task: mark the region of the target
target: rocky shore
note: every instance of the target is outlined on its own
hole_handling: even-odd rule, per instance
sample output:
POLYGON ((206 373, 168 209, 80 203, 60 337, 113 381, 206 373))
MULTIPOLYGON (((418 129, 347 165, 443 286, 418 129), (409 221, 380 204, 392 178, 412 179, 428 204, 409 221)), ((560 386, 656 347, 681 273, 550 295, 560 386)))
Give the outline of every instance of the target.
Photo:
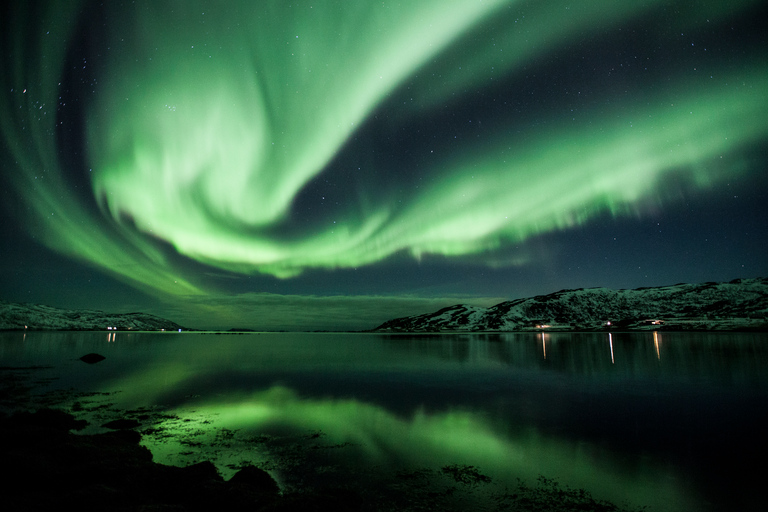
POLYGON ((119 411, 91 400, 102 394, 59 390, 38 393, 50 380, 40 374, 44 367, 0 367, 0 462, 6 471, 2 483, 2 511, 47 511, 51 510, 141 512, 158 511, 189 512, 213 510, 258 512, 305 511, 388 511, 460 510, 569 511, 637 512, 593 497, 586 490, 561 487, 556 481, 541 477, 533 486, 520 481, 514 489, 499 486, 475 467, 455 464, 436 468, 413 468, 390 471, 374 467, 330 468, 324 455, 327 450, 334 451, 344 446, 322 445, 320 431, 304 436, 304 443, 290 441, 281 454, 279 438, 273 446, 274 467, 282 468, 280 486, 265 469, 251 465, 238 465, 234 474, 225 480, 214 463, 205 460, 180 467, 154 462, 152 452, 141 444, 143 436, 152 436, 152 417, 142 411, 119 411), (90 418, 93 424, 72 414, 84 414, 95 412, 90 418))
POLYGON ((0 417, 0 451, 4 467, 10 471, 4 482, 3 510, 11 511, 50 510, 57 509, 81 511, 158 511, 259 510, 280 511, 303 510, 358 510, 359 506, 355 497, 348 492, 336 492, 325 490, 323 494, 282 496, 277 484, 267 472, 253 466, 242 468, 226 482, 211 462, 203 462, 185 467, 167 466, 153 462, 151 452, 139 444, 142 435, 130 429, 122 429, 95 435, 81 435, 74 432, 84 428, 87 423, 66 412, 52 409, 42 409, 35 412, 21 412, 0 417))

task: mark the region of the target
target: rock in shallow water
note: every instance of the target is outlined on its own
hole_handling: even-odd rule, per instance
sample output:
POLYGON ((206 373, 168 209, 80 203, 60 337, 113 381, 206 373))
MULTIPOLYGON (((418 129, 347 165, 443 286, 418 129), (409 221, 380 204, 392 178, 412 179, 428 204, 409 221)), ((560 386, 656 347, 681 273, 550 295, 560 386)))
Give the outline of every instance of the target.
POLYGON ((90 353, 81 357, 80 360, 86 363, 90 364, 94 364, 102 361, 106 359, 106 357, 102 355, 95 353, 90 353))
POLYGON ((239 470, 229 481, 229 485, 234 485, 248 487, 253 491, 267 494, 277 496, 280 490, 274 479, 265 471, 259 468, 252 466, 246 466, 239 470))
POLYGON ((81 428, 86 423, 62 411, 45 409, 34 413, 20 413, 9 417, 0 415, 0 451, 4 465, 14 471, 4 481, 9 491, 4 496, 4 510, 43 510, 56 508, 86 511, 155 509, 160 510, 258 510, 267 506, 281 508, 276 483, 264 472, 255 468, 249 469, 233 483, 225 482, 211 462, 204 462, 181 468, 154 463, 150 451, 139 444, 142 435, 129 429, 92 435, 76 435, 69 432, 72 428, 81 428))

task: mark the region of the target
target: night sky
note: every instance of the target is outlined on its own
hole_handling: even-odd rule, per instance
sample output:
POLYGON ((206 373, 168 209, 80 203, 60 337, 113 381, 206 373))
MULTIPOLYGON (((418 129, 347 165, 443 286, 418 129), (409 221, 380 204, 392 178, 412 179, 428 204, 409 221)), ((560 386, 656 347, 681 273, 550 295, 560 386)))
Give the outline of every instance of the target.
POLYGON ((768 39, 766 2, 739 0, 668 1, 334 0, 40 2, 13 0, 0 8, 0 108, 1 150, 0 299, 65 307, 155 313, 193 328, 314 329, 367 329, 393 317, 424 313, 455 303, 490 305, 510 299, 578 287, 630 288, 768 275, 768 39))

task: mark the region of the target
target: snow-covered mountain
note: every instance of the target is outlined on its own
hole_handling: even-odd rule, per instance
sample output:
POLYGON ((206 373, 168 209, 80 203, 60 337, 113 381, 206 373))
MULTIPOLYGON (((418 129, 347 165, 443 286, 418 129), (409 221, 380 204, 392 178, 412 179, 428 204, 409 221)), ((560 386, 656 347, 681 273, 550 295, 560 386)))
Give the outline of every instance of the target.
POLYGON ((34 330, 106 330, 110 329, 125 330, 176 330, 184 328, 173 322, 153 315, 141 313, 112 314, 96 310, 70 310, 60 309, 43 305, 12 303, 0 301, 0 330, 15 330, 28 328, 34 330))
POLYGON ((490 308, 462 305, 448 307, 434 313, 395 319, 386 322, 374 330, 379 331, 497 331, 643 329, 686 330, 751 330, 768 331, 768 278, 740 279, 725 283, 686 284, 629 290, 614 290, 602 288, 563 290, 550 294, 503 302, 490 308))

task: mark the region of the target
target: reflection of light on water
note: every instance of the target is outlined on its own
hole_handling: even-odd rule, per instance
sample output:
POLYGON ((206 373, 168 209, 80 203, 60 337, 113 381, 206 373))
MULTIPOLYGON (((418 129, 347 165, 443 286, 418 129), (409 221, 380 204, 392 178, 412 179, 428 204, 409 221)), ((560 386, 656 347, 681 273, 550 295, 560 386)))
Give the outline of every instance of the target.
POLYGON ((655 348, 657 356, 657 359, 661 360, 660 359, 660 351, 659 347, 661 339, 661 337, 657 331, 654 331, 653 334, 655 348))
POLYGON ((675 487, 676 476, 650 462, 629 468, 602 452, 598 457, 591 443, 570 441, 531 430, 521 433, 507 432, 507 425, 490 423, 484 415, 460 409, 432 412, 418 409, 409 417, 396 414, 376 404, 353 399, 307 399, 288 387, 274 386, 266 390, 246 395, 223 397, 222 401, 190 404, 174 411, 172 417, 155 426, 164 433, 155 440, 146 435, 143 442, 152 452, 155 461, 168 464, 185 465, 191 463, 178 454, 190 453, 189 446, 212 447, 201 456, 213 461, 225 477, 234 472, 226 464, 259 463, 268 462, 269 457, 253 439, 270 432, 291 433, 322 432, 327 444, 352 444, 342 452, 333 452, 337 464, 352 464, 349 471, 356 471, 355 461, 363 463, 359 471, 369 468, 435 468, 448 464, 464 464, 477 466, 501 485, 513 485, 518 478, 531 482, 539 475, 547 475, 568 485, 587 489, 607 499, 619 502, 629 500, 639 504, 675 503, 671 510, 684 509, 682 492, 675 487), (225 449, 216 442, 222 430, 237 434, 225 449))
MULTIPOLYGON (((211 459, 226 478, 242 458, 274 468, 271 446, 254 439, 278 437, 282 447, 308 438, 307 433, 322 432, 322 441, 311 444, 349 445, 337 450, 313 450, 329 460, 322 465, 367 478, 366 470, 379 464, 387 470, 397 464, 436 469, 447 464, 471 464, 494 479, 494 485, 513 485, 518 477, 532 483, 539 474, 621 504, 625 499, 659 512, 697 509, 684 501, 698 490, 688 486, 688 469, 659 462, 654 455, 615 453, 596 435, 578 439, 570 429, 571 419, 549 425, 536 421, 552 412, 564 416, 580 405, 569 398, 599 400, 583 412, 602 406, 603 399, 621 395, 655 381, 664 396, 678 396, 670 379, 698 382, 702 365, 709 369, 728 364, 729 372, 756 371, 752 351, 724 362, 718 350, 691 351, 688 343, 670 343, 673 356, 661 373, 647 348, 648 333, 617 334, 623 359, 619 365, 605 366, 603 334, 538 333, 425 337, 300 334, 268 334, 245 336, 177 335, 121 333, 121 345, 113 345, 108 363, 79 371, 61 384, 75 384, 89 390, 117 391, 107 399, 122 411, 156 410, 151 420, 142 423, 143 441, 157 461, 178 466, 211 459), (546 353, 547 341, 557 345, 546 353), (539 340, 541 353, 532 341, 539 340)), ((22 348, 16 332, 4 335, 16 342, 0 348, 19 352, 0 353, 4 364, 36 353, 44 363, 54 350, 67 350, 78 356, 104 345, 103 333, 42 333, 30 331, 22 348)), ((691 340, 699 346, 717 347, 726 340, 743 340, 739 347, 764 347, 759 336, 671 334, 674 339, 691 340)), ((654 333, 654 340, 660 356, 661 333, 654 333)), ((596 424, 604 419, 587 417, 584 421, 596 424)), ((625 447, 635 450, 633 435, 625 447)), ((611 419, 624 413, 607 411, 611 419)))
POLYGON ((609 344, 611 356, 612 365, 613 364, 615 363, 614 359, 614 355, 612 341, 612 335, 610 332, 608 336, 609 340, 609 344))

